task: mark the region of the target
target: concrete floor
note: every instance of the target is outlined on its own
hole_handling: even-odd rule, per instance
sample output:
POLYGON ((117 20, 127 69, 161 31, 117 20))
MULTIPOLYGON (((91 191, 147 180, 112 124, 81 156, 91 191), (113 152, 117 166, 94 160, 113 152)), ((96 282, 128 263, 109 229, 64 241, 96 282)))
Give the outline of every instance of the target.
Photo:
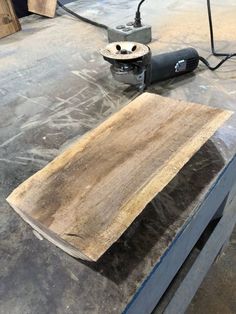
MULTIPOLYGON (((223 251, 223 252, 214 263, 205 279, 200 287, 191 304, 185 314, 232 314, 236 313, 236 226, 232 235, 230 242, 223 251)), ((235 202, 235 209, 236 207, 236 200, 235 202)))

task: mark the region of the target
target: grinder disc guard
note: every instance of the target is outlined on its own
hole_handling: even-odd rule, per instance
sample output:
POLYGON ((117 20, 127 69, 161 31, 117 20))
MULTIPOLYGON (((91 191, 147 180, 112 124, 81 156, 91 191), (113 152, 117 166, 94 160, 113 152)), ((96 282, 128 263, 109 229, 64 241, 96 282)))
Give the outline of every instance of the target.
POLYGON ((123 83, 131 85, 136 86, 140 91, 145 89, 149 84, 150 80, 151 62, 151 52, 149 47, 143 44, 138 43, 134 42, 128 42, 123 41, 119 42, 115 42, 107 45, 106 48, 101 50, 100 52, 104 59, 104 60, 108 61, 111 65, 110 69, 114 79, 123 83))

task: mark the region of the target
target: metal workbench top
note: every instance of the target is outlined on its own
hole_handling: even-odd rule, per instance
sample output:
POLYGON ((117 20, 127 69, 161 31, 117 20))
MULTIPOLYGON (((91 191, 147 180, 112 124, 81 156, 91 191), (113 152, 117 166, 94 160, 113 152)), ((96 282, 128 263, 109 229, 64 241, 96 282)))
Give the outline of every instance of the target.
MULTIPOLYGON (((47 19, 33 15, 22 19, 22 31, 0 40, 0 223, 0 291, 1 313, 100 313, 120 313, 127 305, 188 220, 192 217, 213 184, 219 177, 222 170, 236 153, 236 120, 235 115, 215 134, 156 198, 143 212, 125 233, 97 263, 89 263, 74 259, 46 240, 41 241, 32 233, 32 229, 10 208, 4 199, 15 187, 44 166, 70 144, 127 103, 131 99, 137 95, 136 91, 113 80, 108 65, 97 52, 107 44, 106 31, 74 19, 59 10, 56 19, 47 19)), ((143 7, 143 20, 153 26, 153 42, 150 46, 153 54, 193 46, 205 57, 209 55, 210 49, 205 1, 190 1, 172 0, 164 1, 148 0, 143 7)), ((163 95, 232 110, 236 109, 236 63, 231 61, 216 72, 211 72, 202 65, 195 73, 152 86, 151 91, 163 95)), ((131 21, 138 1, 86 0, 71 4, 72 8, 81 14, 109 25, 131 21)), ((230 0, 223 3, 224 7, 220 6, 220 1, 216 1, 214 12, 217 25, 217 45, 220 50, 236 50, 235 34, 233 27, 236 6, 230 0)))

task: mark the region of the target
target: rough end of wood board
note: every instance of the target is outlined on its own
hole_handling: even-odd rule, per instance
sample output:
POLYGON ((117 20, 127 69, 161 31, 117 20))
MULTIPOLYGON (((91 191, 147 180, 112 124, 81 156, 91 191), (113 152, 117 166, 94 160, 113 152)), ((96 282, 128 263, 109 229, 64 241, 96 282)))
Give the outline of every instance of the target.
POLYGON ((19 215, 47 239, 71 255, 83 259, 96 261, 121 235, 146 206, 173 178, 203 144, 212 136, 219 126, 231 116, 232 112, 171 99, 148 93, 144 93, 70 147, 40 171, 27 180, 14 190, 7 200, 19 215), (58 183, 64 198, 59 202, 65 202, 64 206, 55 207, 48 213, 48 200, 53 208, 53 201, 57 196, 58 183), (68 175, 70 167, 72 167, 72 183, 68 175), (103 157, 112 155, 112 160, 99 157, 100 152, 103 157), (98 193, 86 192, 88 186, 98 193), (87 165, 94 166, 91 174, 87 165), (66 183, 61 183, 61 177, 66 178, 66 183), (175 151, 168 149, 168 145, 172 145, 175 151), (70 186, 70 191, 66 188, 73 183, 75 187, 70 186), (83 163, 77 163, 82 157, 83 163), (106 224, 103 217, 108 217, 106 224), (80 170, 75 169, 79 164, 80 170), (70 193, 74 188, 75 194, 70 193), (117 158, 117 154, 122 156, 117 158), (86 205, 81 206, 81 202, 86 205))
POLYGON ((55 16, 56 10, 57 0, 28 0, 28 10, 33 13, 44 16, 53 18, 55 16))

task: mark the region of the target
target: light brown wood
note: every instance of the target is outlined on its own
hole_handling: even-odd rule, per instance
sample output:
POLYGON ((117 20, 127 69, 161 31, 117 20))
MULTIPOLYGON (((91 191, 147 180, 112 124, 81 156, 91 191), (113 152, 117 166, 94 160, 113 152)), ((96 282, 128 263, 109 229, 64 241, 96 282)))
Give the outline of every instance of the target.
POLYGON ((55 16, 57 0, 28 0, 28 7, 29 11, 37 14, 49 17, 53 17, 55 16))
POLYGON ((19 21, 15 14, 15 12, 11 0, 0 0, 0 38, 2 38, 9 35, 14 33, 20 30, 21 29, 19 21))
POLYGON ((7 200, 16 211, 35 229, 52 242, 73 256, 95 261, 115 242, 144 208, 170 181, 199 148, 206 142, 223 122, 231 116, 231 112, 196 104, 171 99, 148 93, 144 93, 70 147, 53 161, 14 190, 7 200))

